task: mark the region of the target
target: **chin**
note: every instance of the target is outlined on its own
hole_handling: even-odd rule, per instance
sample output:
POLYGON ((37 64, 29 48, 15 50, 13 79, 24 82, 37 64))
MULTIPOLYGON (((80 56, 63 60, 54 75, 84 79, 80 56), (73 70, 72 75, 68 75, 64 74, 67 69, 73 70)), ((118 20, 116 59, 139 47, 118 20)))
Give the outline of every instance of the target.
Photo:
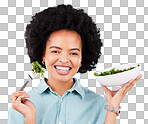
POLYGON ((62 81, 62 82, 66 82, 72 79, 72 77, 70 76, 62 76, 61 79, 59 75, 59 78, 56 79, 58 79, 62 81))
POLYGON ((65 75, 67 76, 63 75, 55 75, 57 76, 53 76, 55 80, 62 82, 67 82, 71 80, 72 80, 73 76, 71 75, 65 75))

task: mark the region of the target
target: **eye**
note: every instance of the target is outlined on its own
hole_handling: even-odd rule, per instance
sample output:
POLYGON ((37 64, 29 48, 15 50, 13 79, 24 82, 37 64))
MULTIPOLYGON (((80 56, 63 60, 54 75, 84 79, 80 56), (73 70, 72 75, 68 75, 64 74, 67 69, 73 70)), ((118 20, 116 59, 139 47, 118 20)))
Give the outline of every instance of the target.
POLYGON ((58 53, 58 51, 50 51, 53 53, 58 53))
POLYGON ((76 53, 70 53, 73 55, 79 55, 76 53))

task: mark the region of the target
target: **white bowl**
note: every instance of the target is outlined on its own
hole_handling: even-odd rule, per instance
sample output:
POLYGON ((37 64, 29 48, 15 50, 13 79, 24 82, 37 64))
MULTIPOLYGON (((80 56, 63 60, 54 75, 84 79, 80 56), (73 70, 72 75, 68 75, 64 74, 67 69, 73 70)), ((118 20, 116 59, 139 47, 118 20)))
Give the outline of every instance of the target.
POLYGON ((116 66, 111 67, 100 71, 99 72, 97 71, 98 74, 102 73, 100 72, 104 73, 103 72, 111 70, 113 68, 115 68, 116 71, 117 69, 122 70, 127 69, 131 67, 136 67, 136 68, 126 71, 115 74, 104 76, 95 76, 95 77, 99 83, 103 85, 112 87, 115 86, 122 86, 126 83, 132 79, 135 79, 139 74, 140 76, 141 67, 141 64, 139 63, 140 64, 133 63, 135 64, 131 63, 129 64, 124 64, 116 66), (138 65, 139 65, 140 65, 139 67, 138 65))

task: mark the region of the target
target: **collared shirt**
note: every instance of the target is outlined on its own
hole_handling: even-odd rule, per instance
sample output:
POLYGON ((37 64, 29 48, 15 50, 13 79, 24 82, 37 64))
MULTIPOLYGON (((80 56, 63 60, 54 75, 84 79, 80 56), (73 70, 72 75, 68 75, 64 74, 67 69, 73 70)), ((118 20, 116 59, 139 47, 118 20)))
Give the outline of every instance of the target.
MULTIPOLYGON (((36 110, 36 124, 103 124, 105 120, 106 115, 106 111, 103 107, 107 104, 105 98, 88 89, 83 87, 76 78, 73 78, 74 83, 71 89, 67 90, 63 95, 62 97, 57 93, 53 91, 47 83, 45 82, 49 79, 46 78, 42 79, 38 86, 30 91, 27 92, 28 95, 30 95, 30 98, 25 98, 31 101, 35 106, 36 110)), ((9 108, 8 117, 8 124, 25 124, 24 118, 25 119, 24 115, 13 109, 11 103, 11 107, 9 108)))

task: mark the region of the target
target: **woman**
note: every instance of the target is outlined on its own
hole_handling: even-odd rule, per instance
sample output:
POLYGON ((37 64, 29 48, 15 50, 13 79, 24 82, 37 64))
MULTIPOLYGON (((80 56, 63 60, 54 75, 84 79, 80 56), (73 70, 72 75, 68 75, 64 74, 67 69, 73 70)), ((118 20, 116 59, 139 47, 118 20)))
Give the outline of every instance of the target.
POLYGON ((59 5, 56 7, 50 7, 43 11, 33 16, 32 20, 29 25, 27 25, 25 36, 26 40, 26 45, 31 62, 38 61, 43 67, 47 69, 49 73, 49 77, 42 79, 40 83, 37 88, 35 88, 27 93, 22 91, 17 91, 13 93, 11 97, 12 105, 9 110, 8 124, 19 124, 23 123, 28 124, 91 124, 115 124, 117 113, 109 110, 105 111, 104 106, 107 105, 111 108, 118 108, 120 103, 125 95, 132 87, 143 75, 140 75, 134 80, 129 81, 129 82, 117 91, 111 91, 105 86, 101 85, 105 93, 106 99, 95 93, 81 86, 77 79, 72 77, 78 72, 85 73, 92 70, 96 65, 101 54, 101 50, 102 44, 100 37, 100 32, 97 28, 96 25, 88 15, 81 9, 78 10, 73 8, 71 5, 59 5))

